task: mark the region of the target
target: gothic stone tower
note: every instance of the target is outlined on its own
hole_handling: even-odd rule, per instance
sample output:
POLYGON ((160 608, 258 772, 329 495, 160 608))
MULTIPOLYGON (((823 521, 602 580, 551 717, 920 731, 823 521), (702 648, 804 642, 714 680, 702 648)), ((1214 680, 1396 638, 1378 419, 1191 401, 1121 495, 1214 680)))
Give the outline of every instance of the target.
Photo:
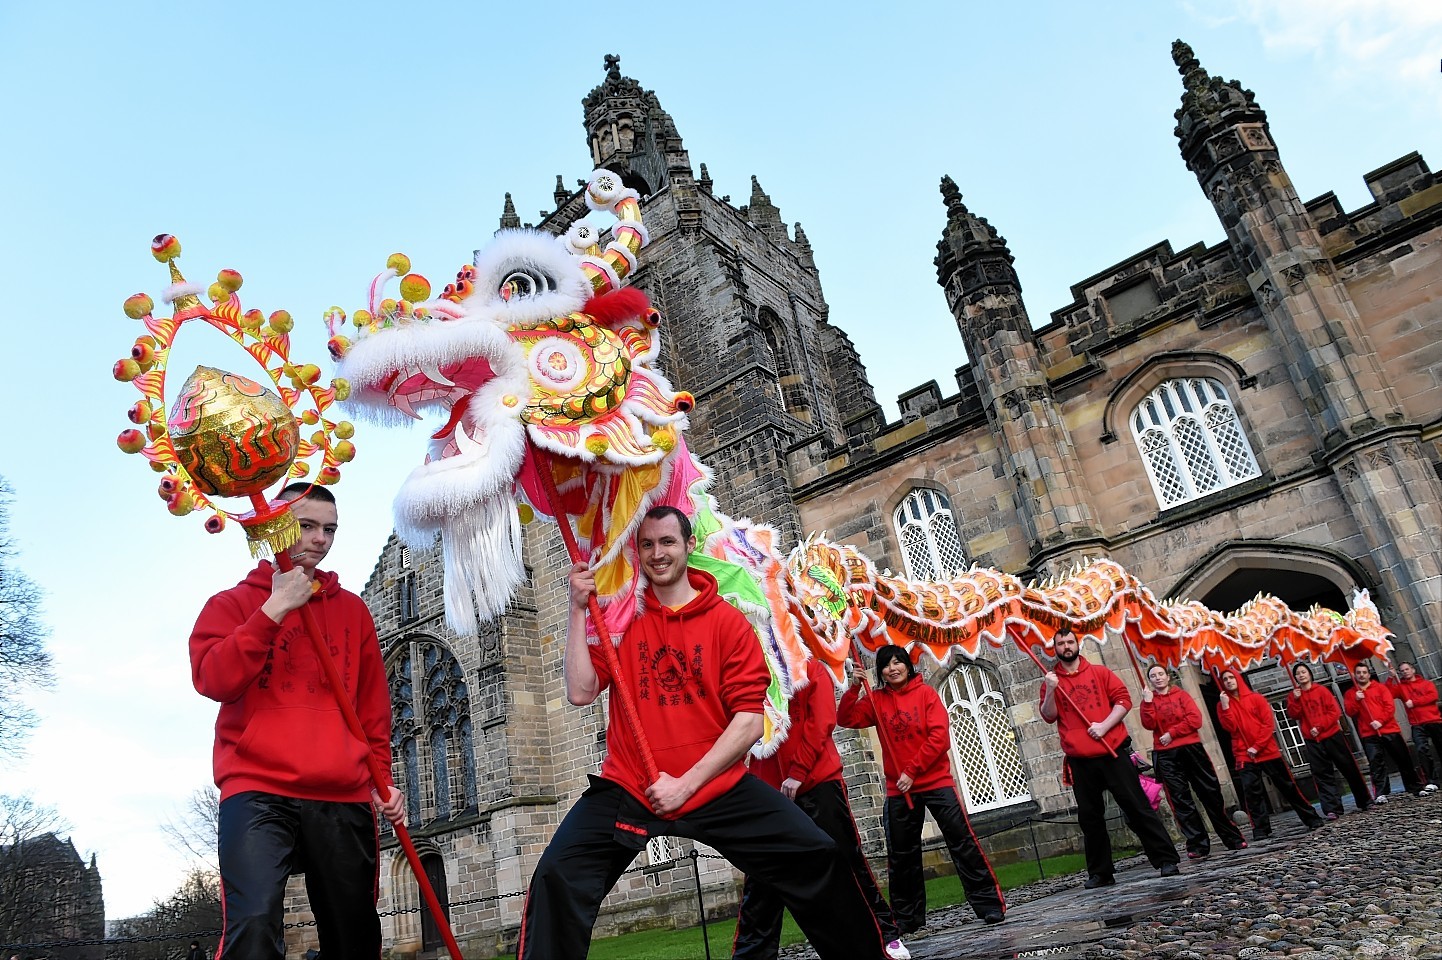
POLYGON ((1287 371, 1305 402, 1322 454, 1366 539, 1370 564, 1385 592, 1382 613, 1404 643, 1421 652, 1442 650, 1442 485, 1421 444, 1425 423, 1436 417, 1436 405, 1406 409, 1393 388, 1346 283, 1323 242, 1321 230, 1299 198, 1281 162, 1264 113, 1249 90, 1206 73, 1187 44, 1177 40, 1172 53, 1185 87, 1175 129, 1182 156, 1215 208, 1248 283, 1285 352, 1287 371))

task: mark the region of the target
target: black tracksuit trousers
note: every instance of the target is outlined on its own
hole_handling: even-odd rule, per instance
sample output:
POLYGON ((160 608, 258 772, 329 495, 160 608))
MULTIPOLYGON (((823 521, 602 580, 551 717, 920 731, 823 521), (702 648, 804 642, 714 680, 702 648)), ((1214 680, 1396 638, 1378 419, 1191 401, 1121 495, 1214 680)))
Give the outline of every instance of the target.
POLYGON ((991 913, 1004 915, 1005 905, 999 885, 975 836, 954 788, 946 788, 910 793, 912 804, 909 808, 904 797, 887 796, 885 809, 890 897, 896 924, 904 932, 911 932, 924 926, 926 921, 926 897, 922 861, 922 836, 925 814, 929 810, 941 831, 969 904, 980 919, 991 913))
POLYGON ((1282 800, 1297 813, 1306 829, 1314 829, 1325 822, 1298 787, 1286 762, 1278 758, 1241 764, 1237 771, 1245 804, 1252 822, 1254 839, 1262 839, 1271 835, 1272 831, 1268 801, 1265 792, 1263 777, 1270 779, 1282 800))
POLYGON ((1245 842, 1242 833, 1226 812, 1219 782, 1212 764, 1202 744, 1194 743, 1181 746, 1155 749, 1153 756, 1154 766, 1159 774, 1189 853, 1204 857, 1210 853, 1210 838, 1198 807, 1199 803, 1218 837, 1227 849, 1239 849, 1245 842))
POLYGON ((376 909, 378 891, 376 818, 371 804, 304 800, 259 792, 243 792, 227 798, 219 804, 218 847, 223 899, 223 928, 219 955, 228 960, 283 960, 285 953, 283 932, 285 884, 289 875, 303 871, 310 904, 316 919, 322 956, 376 960, 381 954, 381 931, 376 909))
POLYGON ((1400 733, 1364 735, 1362 741, 1371 770, 1371 779, 1379 794, 1390 794, 1390 777, 1387 767, 1388 759, 1397 767, 1405 790, 1410 793, 1417 793, 1423 788, 1406 742, 1400 733))
POLYGON ((1166 864, 1177 864, 1180 858, 1158 815, 1151 805, 1141 787, 1136 770, 1127 756, 1102 756, 1098 757, 1068 757, 1066 761, 1071 771, 1073 790, 1076 799, 1088 873, 1093 876, 1112 877, 1115 873, 1110 840, 1106 825, 1105 794, 1111 793, 1129 827, 1138 838, 1152 866, 1158 868, 1166 864))
MULTIPOLYGON (((901 936, 890 907, 880 891, 862 849, 862 845, 848 801, 844 780, 832 780, 818 784, 805 793, 796 796, 794 803, 836 842, 840 855, 847 863, 870 904, 881 928, 884 941, 889 942, 901 936)), ((774 960, 778 957, 783 918, 783 903, 775 888, 748 874, 744 882, 732 955, 733 960, 774 960)))
POLYGON ((1340 816, 1344 810, 1338 776, 1345 780, 1353 794, 1357 810, 1364 811, 1371 806, 1371 792, 1347 744, 1345 735, 1339 732, 1320 741, 1306 740, 1305 747, 1310 768, 1318 789, 1319 801, 1323 812, 1340 816))
POLYGON ((662 820, 620 786, 597 776, 567 814, 537 865, 527 895, 517 953, 518 960, 584 960, 601 903, 651 836, 669 835, 689 838, 713 847, 735 867, 773 887, 822 960, 881 960, 884 955, 880 929, 871 907, 833 841, 797 805, 749 773, 729 791, 678 820, 662 820))

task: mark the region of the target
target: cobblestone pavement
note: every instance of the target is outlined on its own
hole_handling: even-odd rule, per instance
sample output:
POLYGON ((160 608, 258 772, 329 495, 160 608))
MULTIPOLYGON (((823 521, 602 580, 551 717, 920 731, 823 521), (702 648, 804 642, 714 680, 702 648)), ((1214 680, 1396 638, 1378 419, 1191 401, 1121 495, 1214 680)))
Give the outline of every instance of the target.
MULTIPOLYGON (((1081 874, 1041 881, 1008 892, 1008 921, 992 928, 979 923, 965 904, 930 913, 927 926, 905 939, 915 960, 1055 956, 1109 960, 1295 957, 1304 960, 1364 957, 1380 960, 1442 958, 1442 795, 1419 798, 1403 795, 1364 813, 1352 812, 1311 834, 1304 832, 1294 814, 1274 818, 1275 837, 1234 853, 1215 845, 1210 859, 1183 862, 1181 876, 1162 879, 1140 856, 1117 863, 1117 886, 1084 891, 1081 874)), ((816 956, 800 945, 782 953, 789 960, 816 956)))

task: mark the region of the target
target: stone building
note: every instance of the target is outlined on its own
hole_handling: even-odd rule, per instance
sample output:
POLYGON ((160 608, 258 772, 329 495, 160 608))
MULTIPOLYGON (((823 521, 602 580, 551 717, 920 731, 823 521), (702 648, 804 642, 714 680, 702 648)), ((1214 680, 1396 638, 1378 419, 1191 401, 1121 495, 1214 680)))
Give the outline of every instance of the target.
MULTIPOLYGON (((0 940, 21 944, 63 941, 101 941, 106 934, 102 882, 94 853, 87 864, 71 841, 48 831, 0 848, 0 940)), ((106 953, 103 944, 46 947, 46 955, 57 960, 97 960, 106 953)))
MULTIPOLYGON (((1345 609, 1355 588, 1368 588, 1402 647, 1430 677, 1442 672, 1442 242, 1442 184, 1415 153, 1364 176, 1375 201, 1349 213, 1330 194, 1302 203, 1291 184, 1261 108, 1239 84, 1209 76, 1184 43, 1172 49, 1183 83, 1176 131, 1183 159, 1216 209, 1227 239, 1178 251, 1163 241, 1072 286, 1073 299, 1038 326, 1026 313, 1006 240, 943 178, 944 227, 935 266, 960 335, 955 384, 924 383, 900 397, 900 420, 887 422, 848 335, 831 324, 810 244, 799 224, 790 229, 755 177, 745 206, 715 195, 705 163, 694 168, 671 116, 609 57, 606 79, 583 100, 591 163, 616 170, 642 194, 651 241, 633 278, 667 319, 661 364, 675 384, 696 394, 691 448, 716 470, 722 509, 775 524, 786 542, 821 529, 918 578, 940 577, 974 562, 1026 577, 1055 575, 1085 557, 1111 556, 1164 596, 1184 596, 1230 610, 1263 589, 1300 608, 1316 602, 1345 609)), ((563 554, 553 530, 533 524, 526 549, 531 578, 509 613, 480 637, 454 637, 443 621, 439 557, 389 542, 366 589, 391 667, 397 766, 426 870, 448 899, 456 936, 477 957, 514 944, 526 881, 551 832, 603 753, 604 703, 578 710, 565 704, 558 665, 564 637, 563 554)), ((1068 813, 1056 734, 1035 714, 1036 669, 1014 650, 926 670, 954 716, 954 759, 974 822, 995 853, 1025 843, 1007 824, 1068 813)), ((607 903, 599 929, 694 918, 693 862, 686 843, 649 849, 607 903)), ((869 844, 879 854, 878 779, 868 738, 842 738, 853 795, 869 844)), ((387 942, 395 952, 434 955, 440 940, 416 912, 387 919, 387 942)), ((393 844, 383 866, 382 909, 407 911, 418 903, 414 882, 393 844)), ((696 864, 713 910, 730 905, 735 877, 704 851, 696 864)), ((553 210, 537 226, 560 234, 585 209, 580 195, 557 178, 553 210)), ((1088 649, 1134 683, 1121 648, 1088 649)), ((1193 694, 1211 699, 1204 677, 1183 677, 1193 694)), ((501 226, 521 225, 508 195, 501 226)), ((1041 830, 1051 848, 1075 838, 1041 830)))

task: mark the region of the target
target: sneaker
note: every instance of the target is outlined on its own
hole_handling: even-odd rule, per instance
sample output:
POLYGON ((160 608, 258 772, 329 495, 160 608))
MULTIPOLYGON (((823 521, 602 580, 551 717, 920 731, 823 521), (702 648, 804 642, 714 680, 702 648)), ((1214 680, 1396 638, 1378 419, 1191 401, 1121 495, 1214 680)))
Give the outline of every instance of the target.
POLYGON ((1209 856, 1209 851, 1187 851, 1187 858, 1190 860, 1198 860, 1203 859, 1209 856))
POLYGON ((1326 820, 1331 821, 1335 821, 1339 819, 1339 815, 1334 812, 1327 812, 1325 815, 1326 820))
POLYGON ((1236 846, 1231 848, 1234 852, 1237 851, 1248 849, 1249 845, 1247 841, 1243 840, 1236 846))
POLYGON ((1004 922, 1004 913, 993 911, 983 915, 982 920, 989 925, 996 925, 1004 922))
POLYGON ((890 960, 910 960, 911 954, 899 938, 886 944, 885 949, 886 957, 890 960))
POLYGON ((1384 804, 1388 802, 1388 795, 1384 794, 1379 794, 1374 798, 1373 803, 1379 805, 1384 804))
POLYGON ((1270 839, 1272 835, 1271 830, 1265 831, 1254 831, 1253 836, 1253 842, 1270 839))
POLYGON ((1084 889, 1090 889, 1115 885, 1116 881, 1113 875, 1089 875, 1084 883, 1084 889))
POLYGON ((1429 794, 1437 792, 1439 788, 1436 783, 1429 783, 1422 789, 1425 793, 1429 794))
POLYGON ((1180 874, 1179 865, 1172 863, 1165 863, 1159 869, 1159 876, 1166 877, 1176 876, 1180 874))

